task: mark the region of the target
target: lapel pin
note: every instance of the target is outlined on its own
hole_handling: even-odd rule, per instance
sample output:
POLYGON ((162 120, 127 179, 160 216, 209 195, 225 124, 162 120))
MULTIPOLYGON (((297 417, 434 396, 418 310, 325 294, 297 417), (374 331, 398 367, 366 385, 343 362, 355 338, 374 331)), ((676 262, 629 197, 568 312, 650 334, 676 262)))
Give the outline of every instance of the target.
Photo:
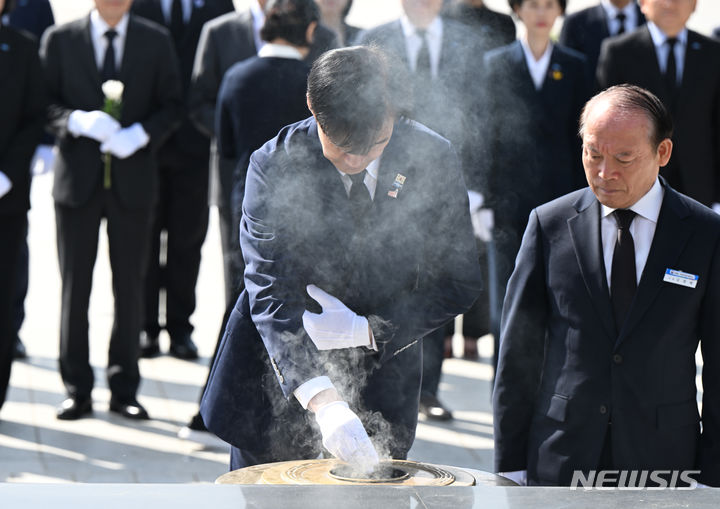
POLYGON ((691 274, 681 271, 667 268, 664 276, 663 281, 691 288, 695 288, 700 276, 691 274))
POLYGON ((387 195, 392 198, 397 198, 398 193, 402 188, 405 182, 406 177, 398 173, 396 176, 391 188, 388 192, 387 195))
POLYGON ((562 73, 560 65, 556 63, 552 65, 551 72, 551 76, 553 80, 557 81, 562 80, 564 75, 562 73))
POLYGON ((0 50, 4 52, 8 52, 10 49, 10 48, 9 44, 5 43, 1 43, 3 44, 0 44, 0 50))

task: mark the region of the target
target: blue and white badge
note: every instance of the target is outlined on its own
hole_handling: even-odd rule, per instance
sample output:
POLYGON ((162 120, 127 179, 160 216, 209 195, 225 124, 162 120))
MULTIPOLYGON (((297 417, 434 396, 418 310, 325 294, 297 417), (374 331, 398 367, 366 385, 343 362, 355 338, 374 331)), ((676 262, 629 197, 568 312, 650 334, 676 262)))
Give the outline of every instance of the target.
POLYGON ((667 282, 687 287, 694 288, 696 287, 699 277, 700 276, 687 273, 682 271, 667 268, 663 280, 667 282))

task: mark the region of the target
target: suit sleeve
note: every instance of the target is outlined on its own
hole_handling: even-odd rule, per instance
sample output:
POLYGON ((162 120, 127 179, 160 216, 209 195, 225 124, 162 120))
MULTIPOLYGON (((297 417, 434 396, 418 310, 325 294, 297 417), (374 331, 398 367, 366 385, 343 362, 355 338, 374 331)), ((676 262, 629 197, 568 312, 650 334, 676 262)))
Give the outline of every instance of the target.
POLYGON ((190 115, 197 128, 209 137, 213 137, 215 133, 215 110, 219 87, 223 77, 220 66, 217 44, 215 33, 207 22, 203 27, 200 35, 193 68, 188 98, 190 115))
POLYGON ((27 50, 24 58, 25 64, 21 69, 25 74, 22 78, 24 85, 24 93, 22 98, 17 98, 23 102, 21 117, 14 134, 10 139, 7 145, 7 149, 0 156, 0 171, 4 172, 13 183, 26 179, 33 153, 40 140, 45 117, 45 95, 42 76, 36 43, 27 43, 27 50))
POLYGON ((62 40, 51 27, 44 35, 41 41, 40 57, 48 103, 47 108, 47 128, 59 141, 69 135, 67 128, 68 118, 73 109, 62 103, 61 95, 61 77, 63 66, 67 64, 64 57, 68 52, 62 50, 62 40))
POLYGON ((622 65, 617 61, 615 47, 612 43, 612 39, 605 39, 602 43, 596 71, 595 84, 597 90, 603 90, 611 86, 621 83, 619 73, 619 67, 622 65))
POLYGON ((539 385, 543 359, 548 310, 541 228, 536 209, 531 214, 518 256, 515 269, 509 281, 502 316, 499 359, 493 396, 495 451, 495 470, 502 473, 527 469, 527 452, 528 435, 534 408, 535 396, 539 385))
POLYGON ((702 378, 703 384, 702 430, 699 453, 699 467, 701 471, 699 482, 709 486, 720 487, 720 315, 718 311, 720 307, 720 245, 716 244, 708 287, 708 292, 704 299, 700 327, 701 349, 703 360, 702 378))
POLYGON ((235 133, 234 119, 241 116, 243 112, 237 111, 233 111, 233 97, 234 87, 231 73, 227 73, 223 79, 218 96, 215 117, 216 124, 215 128, 217 143, 217 150, 221 157, 228 159, 237 159, 234 131, 235 133))

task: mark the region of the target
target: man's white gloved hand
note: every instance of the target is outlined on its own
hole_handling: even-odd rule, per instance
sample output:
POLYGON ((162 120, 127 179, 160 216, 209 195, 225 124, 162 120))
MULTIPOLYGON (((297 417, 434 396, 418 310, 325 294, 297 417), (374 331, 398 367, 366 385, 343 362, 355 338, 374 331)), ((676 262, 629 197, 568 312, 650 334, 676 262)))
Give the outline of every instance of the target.
POLYGON ((719 214, 720 214, 720 203, 714 202, 713 204, 712 202, 712 207, 713 211, 719 214))
POLYGON ((334 401, 321 406, 314 414, 321 431, 323 444, 335 457, 352 465, 362 472, 370 472, 379 462, 379 457, 360 420, 344 401, 334 401))
POLYGON ((527 486, 527 470, 519 470, 521 471, 503 472, 499 472, 498 475, 502 476, 508 479, 513 481, 517 484, 521 486, 527 486))
POLYGON ((110 138, 101 145, 100 150, 104 153, 110 153, 116 157, 122 159, 129 157, 149 143, 149 137, 140 123, 135 123, 130 126, 122 129, 113 134, 110 138))
POLYGON ((99 110, 91 111, 75 110, 70 115, 68 121, 68 129, 71 134, 76 137, 82 136, 91 138, 101 143, 105 142, 115 133, 120 130, 121 127, 118 121, 108 114, 99 110))
POLYGON ((302 316, 303 326, 313 342, 319 350, 325 350, 366 346, 371 347, 370 332, 368 322, 366 318, 358 315, 344 305, 341 301, 314 285, 308 285, 306 288, 309 295, 321 305, 323 311, 319 314, 312 313, 306 310, 302 316))
POLYGON ((56 154, 56 150, 53 145, 41 144, 36 148, 36 150, 31 163, 31 171, 33 176, 43 175, 52 171, 56 154))
POLYGON ((492 209, 484 208, 480 208, 471 212, 471 220, 475 237, 485 242, 488 242, 492 240, 492 233, 494 226, 494 214, 492 209))

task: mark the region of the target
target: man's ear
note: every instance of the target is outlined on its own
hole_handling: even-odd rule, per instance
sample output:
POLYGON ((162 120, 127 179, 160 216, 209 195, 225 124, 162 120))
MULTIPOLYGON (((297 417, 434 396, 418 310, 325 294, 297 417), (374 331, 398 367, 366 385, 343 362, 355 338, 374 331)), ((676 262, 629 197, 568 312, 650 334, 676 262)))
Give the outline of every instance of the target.
POLYGON ((307 106, 310 111, 313 115, 314 117, 314 113, 310 100, 309 96, 306 92, 306 100, 307 106))

